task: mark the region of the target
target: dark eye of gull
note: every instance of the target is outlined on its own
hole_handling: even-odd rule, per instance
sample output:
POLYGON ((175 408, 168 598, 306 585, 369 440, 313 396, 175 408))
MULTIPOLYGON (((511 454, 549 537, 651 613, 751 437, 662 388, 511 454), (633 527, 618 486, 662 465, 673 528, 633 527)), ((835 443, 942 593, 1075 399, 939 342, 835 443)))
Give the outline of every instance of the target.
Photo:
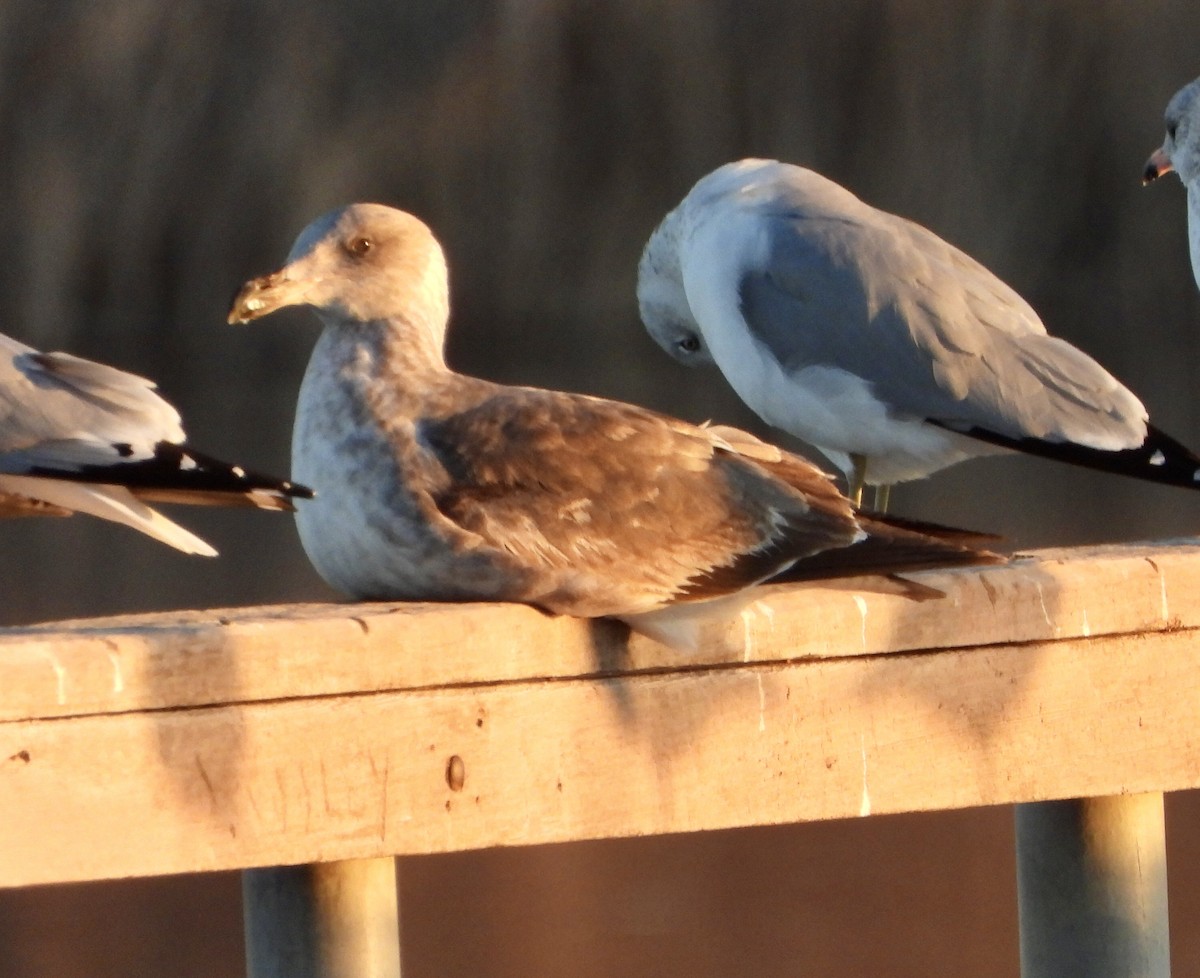
POLYGON ((701 344, 699 338, 694 334, 689 333, 680 338, 678 342, 678 347, 683 351, 687 353, 697 353, 701 348, 701 344))
POLYGON ((1175 140, 1177 128, 1177 124, 1174 122, 1170 122, 1167 127, 1167 134, 1169 139, 1173 141, 1175 140))
POLYGON ((357 236, 349 241, 346 247, 350 254, 356 257, 362 257, 368 253, 372 248, 373 244, 370 238, 363 236, 357 236))

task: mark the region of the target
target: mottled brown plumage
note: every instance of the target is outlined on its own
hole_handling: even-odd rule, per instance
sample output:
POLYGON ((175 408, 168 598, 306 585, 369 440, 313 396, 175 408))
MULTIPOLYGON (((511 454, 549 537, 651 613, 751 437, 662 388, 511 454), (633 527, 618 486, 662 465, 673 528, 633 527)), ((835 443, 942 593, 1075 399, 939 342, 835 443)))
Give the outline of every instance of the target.
MULTIPOLYGON (((735 429, 692 425, 629 404, 569 393, 503 386, 452 372, 442 359, 448 292, 442 251, 428 229, 411 215, 377 205, 354 205, 322 217, 301 234, 284 269, 248 283, 235 301, 230 321, 246 321, 291 304, 310 304, 325 324, 301 388, 293 446, 294 474, 319 492, 296 513, 303 544, 319 573, 335 587, 360 598, 523 601, 562 614, 617 617, 658 637, 679 638, 646 617, 682 604, 704 607, 825 553, 854 550, 870 540, 879 562, 849 561, 842 573, 994 560, 963 537, 942 542, 934 529, 919 531, 860 518, 827 476, 811 464, 735 429), (888 539, 902 541, 903 559, 888 558, 888 539)), ((712 614, 732 614, 724 602, 712 614)))

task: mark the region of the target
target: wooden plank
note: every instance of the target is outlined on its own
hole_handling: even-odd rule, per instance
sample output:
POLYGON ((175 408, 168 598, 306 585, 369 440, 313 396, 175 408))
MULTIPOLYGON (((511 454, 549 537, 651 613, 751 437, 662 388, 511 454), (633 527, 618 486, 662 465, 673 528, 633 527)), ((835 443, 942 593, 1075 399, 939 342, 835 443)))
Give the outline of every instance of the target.
POLYGON ((1192 542, 1045 552, 1005 567, 915 575, 947 592, 947 599, 921 603, 866 592, 805 587, 769 587, 743 619, 712 631, 699 655, 684 656, 634 636, 617 623, 554 619, 526 607, 507 605, 346 604, 224 610, 78 622, 0 631, 0 722, 376 691, 710 667, 721 664, 789 661, 812 657, 861 655, 1200 627, 1200 546, 1192 542))
POLYGON ((1094 978, 1170 978, 1170 962, 1163 798, 1161 792, 1034 803, 1017 806, 1016 833, 1022 978, 1058 978, 1072 974, 1094 978))
POLYGON ((989 647, 919 655, 863 656, 643 674, 602 681, 559 680, 492 684, 0 724, 0 883, 7 885, 234 868, 697 830, 1200 786, 1200 737, 1194 713, 1200 698, 1200 645, 1194 632, 1180 631, 989 647))

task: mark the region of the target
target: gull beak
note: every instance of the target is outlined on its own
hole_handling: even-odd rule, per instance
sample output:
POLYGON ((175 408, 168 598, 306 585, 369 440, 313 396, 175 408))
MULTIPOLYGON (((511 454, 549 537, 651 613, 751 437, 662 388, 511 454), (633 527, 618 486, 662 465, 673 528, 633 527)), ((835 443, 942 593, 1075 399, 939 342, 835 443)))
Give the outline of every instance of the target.
POLYGON ((270 274, 247 281, 234 298, 226 321, 231 324, 245 324, 285 307, 305 303, 305 295, 312 282, 290 278, 287 269, 285 268, 270 274))
POLYGON ((1154 151, 1148 160, 1143 175, 1143 185, 1146 185, 1174 169, 1165 151, 1160 147, 1154 151))

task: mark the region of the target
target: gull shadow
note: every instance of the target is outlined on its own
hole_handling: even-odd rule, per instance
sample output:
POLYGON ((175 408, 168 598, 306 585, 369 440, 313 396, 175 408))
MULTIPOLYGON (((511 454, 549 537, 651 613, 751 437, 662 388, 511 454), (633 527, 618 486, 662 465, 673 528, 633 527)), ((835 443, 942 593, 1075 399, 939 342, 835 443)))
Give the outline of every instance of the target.
POLYGON ((612 619, 589 619, 587 623, 591 657, 596 674, 612 697, 619 713, 627 724, 635 720, 634 704, 630 695, 628 678, 633 662, 629 647, 632 630, 625 623, 612 619))
POLYGON ((140 638, 151 650, 146 659, 144 679, 151 701, 172 704, 149 715, 163 778, 174 797, 174 804, 190 811, 201 837, 215 833, 235 838, 239 832, 237 803, 246 751, 246 734, 239 702, 242 698, 241 652, 220 627, 224 612, 199 611, 157 616, 151 623, 125 630, 125 634, 140 638))

